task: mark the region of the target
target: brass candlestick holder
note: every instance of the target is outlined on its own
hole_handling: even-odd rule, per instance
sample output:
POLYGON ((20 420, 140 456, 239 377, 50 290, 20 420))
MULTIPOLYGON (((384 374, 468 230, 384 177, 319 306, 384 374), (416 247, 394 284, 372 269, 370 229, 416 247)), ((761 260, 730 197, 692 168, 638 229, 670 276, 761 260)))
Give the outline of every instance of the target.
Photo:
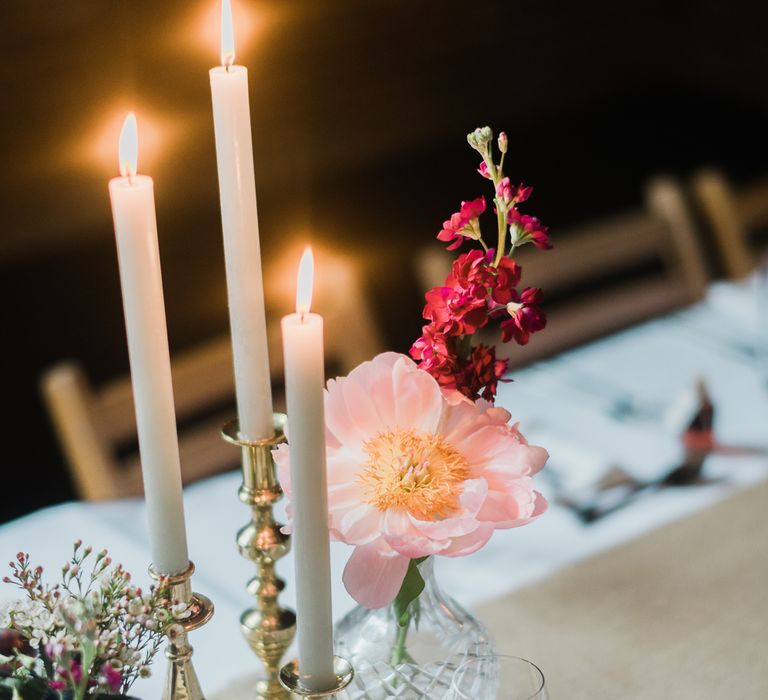
POLYGON ((275 413, 274 418, 275 435, 271 438, 258 441, 249 441, 240 436, 238 421, 234 419, 223 426, 222 434, 225 440, 240 447, 242 452, 242 470, 243 480, 238 493, 240 500, 251 508, 253 518, 237 533, 237 544, 241 555, 256 563, 257 573, 248 583, 246 589, 256 600, 256 606, 245 611, 240 619, 241 630, 250 646, 264 665, 266 676, 256 683, 256 697, 260 700, 289 700, 292 694, 280 684, 279 675, 280 661, 293 640, 296 629, 296 617, 294 611, 280 607, 277 600, 286 583, 275 574, 275 562, 290 551, 290 537, 280 531, 281 525, 274 520, 273 507, 283 496, 270 450, 285 440, 284 430, 287 419, 285 415, 275 413))
POLYGON ((182 632, 178 632, 177 626, 173 636, 169 635, 165 652, 169 662, 162 700, 204 700, 204 696, 191 660, 193 649, 188 640, 188 633, 200 627, 209 621, 213 614, 214 608, 212 601, 204 595, 192 592, 191 578, 195 569, 194 564, 190 561, 187 568, 178 574, 170 575, 159 574, 151 565, 149 570, 150 576, 159 583, 168 586, 170 598, 186 604, 189 614, 180 624, 182 632))
POLYGON ((311 698, 325 698, 333 696, 345 689, 351 682, 354 676, 353 666, 343 657, 333 656, 335 681, 332 687, 320 690, 310 690, 301 685, 298 662, 294 660, 285 665, 280 672, 280 681, 287 690, 296 695, 311 698))

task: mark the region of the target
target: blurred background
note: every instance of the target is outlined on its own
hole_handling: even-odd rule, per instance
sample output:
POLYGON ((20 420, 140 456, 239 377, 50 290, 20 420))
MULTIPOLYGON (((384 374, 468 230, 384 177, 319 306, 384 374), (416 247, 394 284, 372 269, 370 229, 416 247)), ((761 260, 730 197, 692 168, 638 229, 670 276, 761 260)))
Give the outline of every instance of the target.
MULTIPOLYGON (((765 127, 768 111, 766 8, 756 3, 698 1, 482 3, 311 0, 232 0, 237 26, 237 62, 248 66, 262 246, 272 318, 290 305, 297 250, 309 240, 318 248, 318 277, 352 303, 368 328, 370 345, 406 352, 419 333, 427 266, 418 251, 441 246, 432 239, 460 201, 485 193, 464 134, 485 123, 510 134, 509 175, 536 187, 526 210, 549 224, 556 247, 592 224, 647 208, 647 186, 660 175, 672 176, 687 207, 687 230, 695 235, 697 267, 708 280, 739 274, 718 242, 718 219, 700 196, 700 174, 715 168, 732 192, 744 191, 768 171, 765 127), (275 280, 292 280, 284 291, 275 280)), ((208 0, 80 0, 76 3, 31 0, 2 5, 0 173, 0 291, 4 300, 2 462, 4 473, 36 477, 2 506, 0 521, 76 496, 75 487, 39 387, 42 374, 62 361, 73 360, 93 388, 127 375, 128 364, 107 181, 117 173, 117 135, 126 110, 137 111, 140 133, 140 171, 154 176, 171 352, 179 356, 226 334, 228 326, 208 69, 218 64, 219 4, 208 0)), ((594 290, 611 281, 610 268, 578 284, 594 290)), ((566 263, 576 269, 588 263, 589 247, 579 246, 566 263)), ((614 318, 611 331, 638 318, 614 318)), ((218 397, 216 409, 229 410, 226 397, 218 397)))

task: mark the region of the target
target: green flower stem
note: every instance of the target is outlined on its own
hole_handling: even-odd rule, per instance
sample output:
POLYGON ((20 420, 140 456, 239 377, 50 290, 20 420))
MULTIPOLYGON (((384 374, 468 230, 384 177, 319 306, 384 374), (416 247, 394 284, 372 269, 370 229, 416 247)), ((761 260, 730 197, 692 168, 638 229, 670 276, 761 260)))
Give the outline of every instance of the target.
POLYGON ((407 655, 406 646, 407 637, 411 621, 410 607, 408 611, 405 615, 405 624, 398 624, 397 634, 390 658, 390 666, 395 668, 405 660, 407 655))
POLYGON ((503 163, 505 154, 502 154, 501 160, 498 166, 494 163, 490 150, 483 156, 491 176, 494 189, 494 202, 496 206, 498 233, 498 242, 495 256, 493 266, 496 267, 504 255, 505 249, 506 227, 506 208, 504 202, 495 195, 498 185, 503 177, 503 163))

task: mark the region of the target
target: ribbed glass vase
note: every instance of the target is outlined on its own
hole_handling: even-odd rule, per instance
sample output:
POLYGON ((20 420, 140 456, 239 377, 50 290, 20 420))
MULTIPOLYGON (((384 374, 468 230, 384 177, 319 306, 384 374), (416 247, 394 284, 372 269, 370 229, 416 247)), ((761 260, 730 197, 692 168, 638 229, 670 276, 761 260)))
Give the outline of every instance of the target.
POLYGON ((417 699, 422 698, 441 700, 448 693, 455 670, 469 656, 494 653, 494 646, 484 626, 454 600, 441 591, 435 580, 432 557, 419 564, 419 570, 425 582, 423 593, 409 606, 409 620, 406 626, 399 626, 393 606, 373 610, 358 606, 337 622, 334 629, 336 653, 352 662, 356 677, 342 696, 351 700, 417 699))

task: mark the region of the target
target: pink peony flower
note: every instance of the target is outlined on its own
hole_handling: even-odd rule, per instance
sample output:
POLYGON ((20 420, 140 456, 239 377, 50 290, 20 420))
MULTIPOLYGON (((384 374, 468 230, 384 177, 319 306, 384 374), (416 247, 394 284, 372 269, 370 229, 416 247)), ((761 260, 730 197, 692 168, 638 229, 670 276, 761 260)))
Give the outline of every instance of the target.
MULTIPOLYGON (((325 399, 327 442, 329 525, 334 538, 355 547, 344 571, 344 586, 357 601, 370 608, 384 607, 394 599, 404 579, 410 559, 432 555, 463 556, 478 550, 488 541, 494 530, 523 526, 545 511, 546 501, 533 487, 532 475, 542 468, 548 456, 544 448, 528 445, 515 426, 509 426, 510 413, 484 401, 474 403, 454 391, 443 391, 435 379, 404 355, 388 352, 358 366, 347 377, 329 381, 325 399)), ((280 445, 274 452, 282 484, 290 498, 290 445, 280 445)))

